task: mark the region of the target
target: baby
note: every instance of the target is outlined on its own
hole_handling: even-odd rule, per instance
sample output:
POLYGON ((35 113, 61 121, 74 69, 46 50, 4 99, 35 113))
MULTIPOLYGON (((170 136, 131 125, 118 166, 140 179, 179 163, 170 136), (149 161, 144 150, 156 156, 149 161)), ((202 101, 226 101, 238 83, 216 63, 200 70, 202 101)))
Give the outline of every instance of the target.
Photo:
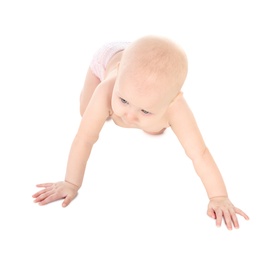
POLYGON ((153 36, 145 36, 131 43, 125 42, 117 42, 106 44, 95 54, 87 73, 84 86, 80 98, 80 111, 82 118, 80 125, 71 147, 68 160, 66 174, 63 182, 38 184, 37 187, 44 188, 33 195, 34 201, 42 205, 64 198, 62 206, 66 207, 77 195, 82 183, 87 162, 93 146, 98 139, 100 131, 107 119, 112 119, 118 126, 130 128, 137 128, 154 135, 163 133, 169 126, 177 137, 187 155, 192 161, 196 172, 200 178, 206 190, 209 200, 207 215, 216 220, 216 225, 220 227, 223 220, 229 230, 239 227, 237 213, 248 220, 248 216, 241 210, 235 207, 229 199, 225 184, 221 174, 210 152, 205 143, 192 113, 181 91, 183 85, 187 75, 188 65, 186 54, 178 45, 166 38, 153 36))

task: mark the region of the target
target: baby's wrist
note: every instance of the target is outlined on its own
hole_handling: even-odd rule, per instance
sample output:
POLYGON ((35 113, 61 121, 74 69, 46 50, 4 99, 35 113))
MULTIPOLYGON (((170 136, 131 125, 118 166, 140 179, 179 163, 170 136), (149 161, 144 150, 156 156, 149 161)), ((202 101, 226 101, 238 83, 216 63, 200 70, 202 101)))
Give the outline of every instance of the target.
POLYGON ((65 182, 69 184, 74 186, 77 190, 80 189, 80 186, 77 185, 65 179, 65 182))
POLYGON ((209 200, 216 199, 227 199, 228 197, 228 195, 217 195, 219 196, 215 196, 209 197, 209 200))

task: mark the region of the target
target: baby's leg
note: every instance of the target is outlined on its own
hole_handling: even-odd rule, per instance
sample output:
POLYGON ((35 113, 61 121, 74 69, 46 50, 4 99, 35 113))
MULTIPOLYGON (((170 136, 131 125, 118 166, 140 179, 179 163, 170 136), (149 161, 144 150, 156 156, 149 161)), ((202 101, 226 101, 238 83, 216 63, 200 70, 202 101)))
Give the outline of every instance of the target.
POLYGON ((99 78, 95 76, 89 66, 86 76, 83 89, 82 90, 80 97, 80 113, 82 117, 90 100, 94 92, 94 91, 100 82, 99 78))

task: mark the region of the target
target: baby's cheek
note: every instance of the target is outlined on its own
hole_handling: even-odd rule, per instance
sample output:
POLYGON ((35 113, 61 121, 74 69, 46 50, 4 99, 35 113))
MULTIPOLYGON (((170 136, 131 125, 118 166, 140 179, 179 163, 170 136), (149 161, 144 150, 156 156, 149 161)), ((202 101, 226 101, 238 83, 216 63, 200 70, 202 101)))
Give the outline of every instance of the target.
POLYGON ((112 102, 112 107, 113 113, 117 115, 117 116, 121 116, 123 113, 123 111, 121 110, 123 110, 119 104, 116 103, 118 102, 112 102))

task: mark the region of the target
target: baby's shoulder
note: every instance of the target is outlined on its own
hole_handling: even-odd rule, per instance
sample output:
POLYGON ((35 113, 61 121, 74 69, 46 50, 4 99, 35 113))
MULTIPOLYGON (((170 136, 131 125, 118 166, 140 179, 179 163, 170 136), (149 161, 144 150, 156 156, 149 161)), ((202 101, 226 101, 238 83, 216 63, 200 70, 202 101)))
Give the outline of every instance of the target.
POLYGON ((179 92, 179 93, 171 103, 168 109, 168 114, 169 118, 181 117, 181 116, 185 115, 188 110, 190 110, 182 92, 179 92))
POLYGON ((97 87, 96 91, 94 92, 93 96, 98 99, 103 99, 107 101, 111 100, 112 96, 112 94, 115 82, 115 78, 111 78, 111 77, 106 79, 101 82, 100 83, 97 87))
POLYGON ((184 99, 183 92, 180 91, 175 98, 174 98, 169 107, 169 109, 173 111, 178 109, 179 106, 182 106, 186 104, 185 97, 184 99))

